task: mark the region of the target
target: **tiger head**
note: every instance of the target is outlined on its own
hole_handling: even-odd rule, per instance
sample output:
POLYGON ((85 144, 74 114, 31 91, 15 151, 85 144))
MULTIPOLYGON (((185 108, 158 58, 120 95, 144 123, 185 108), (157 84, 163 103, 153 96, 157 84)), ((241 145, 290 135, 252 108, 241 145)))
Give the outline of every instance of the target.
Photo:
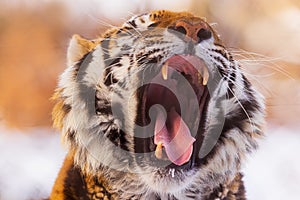
POLYGON ((192 188, 207 187, 212 188, 216 185, 232 180, 240 168, 246 155, 257 147, 257 139, 263 135, 261 128, 264 122, 264 107, 263 98, 252 86, 243 73, 238 63, 226 48, 216 32, 204 18, 200 18, 186 12, 179 13, 160 10, 134 17, 129 20, 120 27, 109 30, 99 38, 91 41, 76 35, 71 39, 67 56, 69 66, 61 76, 57 91, 54 97, 57 102, 53 111, 54 125, 61 129, 64 141, 74 154, 74 163, 87 173, 94 174, 101 173, 112 180, 127 176, 127 185, 133 184, 159 193, 166 191, 176 193, 192 188))

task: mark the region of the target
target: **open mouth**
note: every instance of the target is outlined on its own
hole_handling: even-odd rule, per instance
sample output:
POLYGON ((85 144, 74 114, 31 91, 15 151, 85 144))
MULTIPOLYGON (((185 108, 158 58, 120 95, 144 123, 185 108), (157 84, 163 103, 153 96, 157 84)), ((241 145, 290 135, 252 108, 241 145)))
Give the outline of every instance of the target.
POLYGON ((139 108, 138 121, 144 126, 151 124, 146 131, 149 136, 136 141, 136 152, 145 153, 151 152, 152 160, 162 163, 167 163, 173 167, 180 167, 189 164, 189 166, 195 165, 197 161, 197 152, 200 148, 202 142, 201 140, 204 130, 204 121, 209 94, 206 86, 209 80, 209 72, 203 60, 195 56, 189 55, 174 55, 167 60, 160 69, 160 72, 151 79, 150 83, 144 86, 140 90, 140 103, 139 108))

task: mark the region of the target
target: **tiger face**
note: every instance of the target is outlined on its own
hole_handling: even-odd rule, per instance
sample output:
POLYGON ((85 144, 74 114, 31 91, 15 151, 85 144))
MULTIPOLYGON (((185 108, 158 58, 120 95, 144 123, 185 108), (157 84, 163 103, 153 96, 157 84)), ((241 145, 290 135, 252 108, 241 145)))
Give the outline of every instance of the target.
POLYGON ((225 47, 214 29, 204 19, 185 12, 178 13, 161 10, 134 17, 126 22, 123 26, 108 31, 101 37, 94 40, 87 40, 77 35, 72 38, 68 51, 68 67, 61 76, 58 88, 54 98, 58 101, 53 111, 54 124, 61 129, 65 143, 74 154, 74 162, 87 174, 102 175, 112 182, 113 188, 117 193, 126 193, 144 195, 173 195, 177 198, 195 197, 233 180, 239 172, 245 156, 257 147, 257 139, 263 135, 262 128, 264 121, 264 108, 263 97, 254 89, 241 70, 239 64, 225 47))

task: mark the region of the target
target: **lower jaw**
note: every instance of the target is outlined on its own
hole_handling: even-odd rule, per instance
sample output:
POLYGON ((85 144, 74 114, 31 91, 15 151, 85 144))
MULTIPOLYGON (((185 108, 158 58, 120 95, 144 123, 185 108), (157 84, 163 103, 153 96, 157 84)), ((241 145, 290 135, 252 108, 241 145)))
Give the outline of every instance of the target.
POLYGON ((143 169, 142 173, 140 175, 141 178, 144 183, 153 191, 159 194, 175 194, 180 192, 184 190, 189 187, 189 186, 194 179, 195 175, 196 177, 197 171, 195 170, 186 170, 170 169, 150 168, 148 173, 147 174, 147 170, 143 169))

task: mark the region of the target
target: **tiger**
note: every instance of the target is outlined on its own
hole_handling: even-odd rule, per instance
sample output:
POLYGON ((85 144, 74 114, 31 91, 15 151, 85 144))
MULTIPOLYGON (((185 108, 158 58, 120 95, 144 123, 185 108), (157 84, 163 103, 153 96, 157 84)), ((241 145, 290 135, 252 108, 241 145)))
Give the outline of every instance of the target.
POLYGON ((242 168, 249 154, 256 150, 260 139, 264 137, 265 111, 264 97, 255 89, 245 75, 239 62, 225 46, 216 30, 205 18, 196 16, 188 12, 175 12, 164 10, 157 10, 132 17, 121 26, 111 28, 95 39, 88 39, 76 34, 71 38, 67 52, 67 69, 61 74, 57 88, 53 96, 55 103, 52 114, 54 126, 62 132, 62 140, 68 150, 63 165, 53 186, 49 200, 87 199, 180 200, 192 199, 207 200, 243 200, 247 198, 243 177, 242 168))

